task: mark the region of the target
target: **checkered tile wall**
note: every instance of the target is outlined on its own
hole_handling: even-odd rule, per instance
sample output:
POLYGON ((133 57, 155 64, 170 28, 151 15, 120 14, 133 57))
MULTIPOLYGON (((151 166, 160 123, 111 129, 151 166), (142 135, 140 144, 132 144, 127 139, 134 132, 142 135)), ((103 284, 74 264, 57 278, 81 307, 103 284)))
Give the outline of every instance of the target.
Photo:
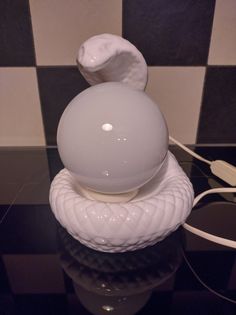
POLYGON ((171 135, 186 143, 236 143, 235 125, 236 121, 236 0, 198 0, 122 0, 0 0, 0 145, 4 146, 17 145, 56 145, 56 131, 59 118, 69 101, 77 94, 88 86, 76 68, 75 59, 78 48, 83 41, 93 35, 106 32, 121 35, 133 43, 143 54, 149 66, 149 81, 146 92, 158 103, 166 118, 171 135))

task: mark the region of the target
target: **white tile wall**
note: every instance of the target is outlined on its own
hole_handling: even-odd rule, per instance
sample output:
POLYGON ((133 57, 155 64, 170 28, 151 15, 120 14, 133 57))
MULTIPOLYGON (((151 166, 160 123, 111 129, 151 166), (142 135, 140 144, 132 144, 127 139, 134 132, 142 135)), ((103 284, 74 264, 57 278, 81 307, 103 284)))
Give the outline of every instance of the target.
POLYGON ((0 146, 31 146, 45 145, 45 141, 40 103, 37 83, 36 72, 35 68, 0 68, 0 142, 0 146))
POLYGON ((122 0, 65 0, 30 0, 30 6, 36 52, 36 60, 38 65, 74 65, 76 60, 76 55, 80 44, 90 37, 94 35, 106 32, 121 35, 122 29, 122 0))
POLYGON ((216 4, 214 18, 211 40, 208 60, 208 64, 213 65, 236 65, 236 0, 216 0, 216 4))
POLYGON ((205 72, 205 67, 149 67, 149 79, 146 91, 159 105, 166 119, 170 135, 183 142, 188 144, 195 143, 199 116, 201 104, 201 100, 203 89, 203 84, 205 72))

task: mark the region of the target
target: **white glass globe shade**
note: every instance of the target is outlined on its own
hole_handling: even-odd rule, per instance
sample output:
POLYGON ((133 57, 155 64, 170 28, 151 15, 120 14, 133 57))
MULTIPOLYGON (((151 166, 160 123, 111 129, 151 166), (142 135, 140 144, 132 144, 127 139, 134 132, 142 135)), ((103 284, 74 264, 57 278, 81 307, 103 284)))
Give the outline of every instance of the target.
POLYGON ((90 87, 75 97, 66 108, 60 120, 57 135, 58 150, 65 167, 73 174, 81 185, 91 190, 108 194, 124 193, 137 189, 146 183, 158 172, 165 158, 168 148, 168 132, 166 124, 157 104, 152 101, 143 91, 135 90, 122 83, 109 82, 90 87))

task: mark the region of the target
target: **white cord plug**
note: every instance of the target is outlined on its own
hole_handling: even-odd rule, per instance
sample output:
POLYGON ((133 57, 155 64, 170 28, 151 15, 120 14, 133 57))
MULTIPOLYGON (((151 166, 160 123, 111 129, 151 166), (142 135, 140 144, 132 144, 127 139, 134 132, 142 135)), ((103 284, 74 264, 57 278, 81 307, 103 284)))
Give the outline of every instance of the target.
POLYGON ((225 161, 220 160, 216 160, 211 162, 210 167, 212 173, 226 182, 232 186, 236 186, 236 167, 230 164, 225 161))

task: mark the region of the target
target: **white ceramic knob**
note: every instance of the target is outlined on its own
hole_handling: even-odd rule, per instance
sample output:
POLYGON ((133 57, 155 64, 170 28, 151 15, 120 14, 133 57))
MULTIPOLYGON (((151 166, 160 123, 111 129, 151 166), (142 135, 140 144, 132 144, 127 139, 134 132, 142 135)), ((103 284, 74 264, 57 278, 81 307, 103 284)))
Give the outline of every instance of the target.
POLYGON ((122 82, 127 85, 139 90, 144 90, 146 86, 148 77, 148 71, 146 62, 140 51, 135 46, 125 39, 119 36, 111 34, 102 34, 91 37, 80 46, 77 57, 77 63, 81 73, 90 85, 94 85, 106 82, 122 82))
POLYGON ((57 140, 60 157, 65 166, 83 187, 99 192, 109 194, 114 194, 128 192, 139 188, 156 175, 164 161, 168 148, 168 132, 166 123, 158 107, 144 92, 132 88, 122 83, 109 82, 90 87, 75 97, 67 107, 62 116, 58 127, 57 140))

